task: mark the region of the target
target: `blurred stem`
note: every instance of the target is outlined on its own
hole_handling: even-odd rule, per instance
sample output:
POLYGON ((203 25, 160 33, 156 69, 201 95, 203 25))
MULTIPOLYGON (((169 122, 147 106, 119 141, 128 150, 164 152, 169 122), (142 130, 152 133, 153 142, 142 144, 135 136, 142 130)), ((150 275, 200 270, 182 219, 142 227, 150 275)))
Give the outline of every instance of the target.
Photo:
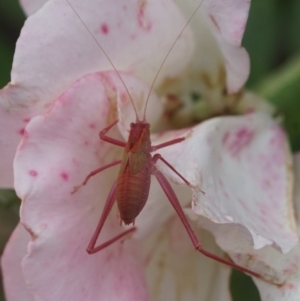
POLYGON ((294 88, 299 87, 300 92, 299 78, 300 80, 300 56, 295 58, 290 61, 276 72, 269 76, 257 87, 256 86, 256 91, 265 97, 272 101, 278 101, 283 92, 288 93, 295 94, 294 88))
POLYGON ((257 86, 255 90, 261 95, 267 99, 278 108, 280 114, 283 118, 283 124, 288 133, 293 151, 297 151, 300 150, 300 86, 300 56, 292 59, 286 64, 278 70, 263 80, 259 86, 257 86))

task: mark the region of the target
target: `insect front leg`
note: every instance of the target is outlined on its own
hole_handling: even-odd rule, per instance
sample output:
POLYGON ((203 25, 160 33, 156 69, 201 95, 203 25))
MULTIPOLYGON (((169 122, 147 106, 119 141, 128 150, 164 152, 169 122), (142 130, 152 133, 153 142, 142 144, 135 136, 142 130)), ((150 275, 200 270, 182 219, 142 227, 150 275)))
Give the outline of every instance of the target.
POLYGON ((107 247, 118 240, 130 233, 134 232, 136 230, 136 226, 129 229, 124 231, 118 235, 104 243, 96 247, 95 246, 96 243, 101 231, 108 216, 112 208, 112 207, 116 200, 116 190, 117 182, 115 182, 110 191, 100 218, 99 222, 90 242, 86 250, 89 254, 93 254, 107 247))
POLYGON ((111 128, 117 124, 118 120, 117 120, 102 130, 100 131, 99 136, 102 140, 107 142, 118 146, 125 147, 126 145, 126 143, 122 141, 106 136, 106 134, 111 128))
POLYGON ((182 209, 178 199, 175 193, 170 184, 164 175, 158 170, 153 166, 153 173, 156 177, 158 181, 176 212, 181 220, 196 250, 208 257, 224 264, 241 271, 258 278, 263 279, 262 275, 259 274, 241 266, 235 264, 216 255, 204 250, 202 246, 191 227, 182 209))
POLYGON ((79 190, 82 186, 86 185, 90 178, 101 172, 106 169, 119 164, 122 162, 120 159, 109 164, 103 166, 91 172, 88 175, 85 179, 82 184, 79 185, 74 187, 73 191, 70 193, 73 194, 79 190))

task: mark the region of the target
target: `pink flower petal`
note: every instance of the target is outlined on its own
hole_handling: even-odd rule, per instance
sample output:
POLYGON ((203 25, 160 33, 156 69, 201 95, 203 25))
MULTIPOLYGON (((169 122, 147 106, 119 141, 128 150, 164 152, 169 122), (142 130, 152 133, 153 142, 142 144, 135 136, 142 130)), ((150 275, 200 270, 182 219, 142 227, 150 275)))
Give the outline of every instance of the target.
MULTIPOLYGON (((87 73, 113 69, 110 63, 66 1, 54 0, 48 2, 35 14, 28 18, 17 44, 12 73, 12 84, 2 91, 0 95, 5 99, 10 101, 11 106, 16 107, 21 106, 29 112, 43 113, 51 106, 54 100, 76 80, 87 73)), ((185 24, 184 18, 174 3, 169 0, 153 0, 144 5, 144 2, 137 0, 111 2, 107 0, 97 0, 86 2, 74 0, 71 3, 84 22, 104 49, 118 70, 131 71, 152 83, 154 76, 175 39, 185 24)), ((160 78, 178 74, 186 65, 190 58, 193 47, 192 37, 190 31, 186 30, 169 57, 161 73, 160 78)))
POLYGON ((249 75, 250 65, 249 56, 245 49, 241 47, 241 42, 245 29, 250 5, 250 1, 246 0, 211 0, 203 2, 203 9, 206 13, 206 17, 210 20, 211 28, 216 39, 221 49, 224 58, 227 74, 227 88, 229 93, 237 92, 244 84, 249 75))
MULTIPOLYGON (((300 294, 300 244, 298 243, 291 251, 284 255, 275 250, 271 246, 267 246, 259 250, 254 250, 248 241, 244 240, 238 232, 238 231, 233 232, 228 228, 223 230, 225 237, 223 240, 220 234, 217 242, 221 247, 225 247, 225 250, 228 251, 231 257, 235 262, 246 266, 251 269, 258 271, 269 278, 270 282, 279 284, 279 286, 255 279, 254 280, 259 290, 262 301, 295 301, 299 300, 300 294), (239 240, 239 245, 237 244, 230 246, 223 241, 228 237, 228 230, 235 237, 231 239, 232 243, 234 240, 239 240)), ((298 153, 295 157, 296 184, 294 198, 296 209, 299 209, 300 199, 299 189, 300 173, 300 157, 298 153)), ((300 233, 299 219, 297 222, 298 234, 300 233)), ((214 228, 213 232, 221 230, 219 225, 219 230, 214 228)), ((299 210, 297 210, 295 215, 299 216, 299 210)))
MULTIPOLYGON (((252 114, 246 116, 217 118, 204 122, 186 133, 180 133, 188 138, 182 143, 162 149, 159 151, 165 159, 169 161, 184 177, 204 191, 205 195, 200 192, 194 192, 193 208, 195 213, 206 217, 215 223, 243 225, 248 231, 243 231, 256 249, 272 244, 286 254, 298 241, 298 237, 296 233, 294 216, 292 206, 292 190, 291 159, 286 138, 280 127, 265 114, 252 114)), ((183 183, 172 171, 163 164, 159 164, 161 170, 176 182, 183 183)), ((161 136, 159 140, 168 140, 171 138, 161 136)), ((179 132, 174 132, 173 138, 180 136, 179 132)))
POLYGON ((209 16, 215 27, 227 42, 231 44, 236 46, 240 46, 245 29, 249 11, 251 1, 245 0, 205 0, 203 3, 203 8, 209 16))
POLYGON ((1 259, 1 263, 3 274, 3 282, 7 301, 32 301, 34 300, 25 282, 21 268, 21 262, 23 258, 27 252, 27 245, 30 240, 30 235, 24 228, 20 223, 14 231, 7 244, 1 259))
MULTIPOLYGON (((250 68, 249 56, 246 51, 241 45, 241 40, 244 32, 250 5, 250 1, 244 0, 205 0, 201 5, 201 10, 202 14, 196 14, 191 23, 191 26, 194 31, 197 44, 195 54, 190 68, 198 72, 207 73, 213 78, 209 82, 214 82, 220 80, 220 69, 225 67, 226 75, 227 91, 230 93, 236 93, 244 84, 248 77, 250 68)), ((195 1, 178 1, 182 10, 186 12, 186 16, 190 16, 196 7, 195 1)))
POLYGON ((300 294, 300 272, 299 274, 300 266, 300 246, 298 243, 297 247, 293 248, 288 254, 284 255, 280 254, 269 247, 263 250, 259 250, 253 253, 257 265, 265 264, 266 268, 273 272, 278 278, 282 280, 282 286, 277 286, 273 285, 260 281, 254 279, 256 285, 260 293, 261 299, 263 301, 295 301, 299 300, 300 294))
POLYGON ((227 73, 226 74, 227 91, 229 94, 237 92, 244 86, 249 76, 250 70, 250 61, 249 56, 247 52, 244 48, 240 47, 239 48, 232 45, 228 45, 225 43, 220 46, 225 57, 225 64, 227 73))
MULTIPOLYGON (((17 193, 23 200, 21 219, 31 233, 33 239, 29 246, 29 255, 24 259, 23 268, 26 280, 32 289, 36 300, 98 300, 99 296, 105 296, 110 300, 148 300, 142 265, 135 250, 135 243, 131 240, 122 244, 117 243, 94 255, 88 255, 85 251, 97 224, 108 192, 117 176, 117 169, 113 168, 98 175, 76 193, 71 195, 74 186, 80 184, 89 172, 120 157, 122 149, 100 140, 98 135, 99 131, 117 118, 117 95, 124 101, 129 103, 128 97, 124 97, 125 90, 115 73, 99 73, 86 76, 74 83, 55 103, 53 107, 46 115, 33 118, 25 129, 27 133, 19 147, 15 161, 16 187, 17 193), (46 269, 47 273, 40 273, 41 266, 46 269), (58 273, 62 277, 57 281, 58 273), (68 289, 72 284, 72 290, 68 289)), ((105 241, 120 232, 119 221, 114 211, 101 234, 100 241, 105 241)), ((144 95, 150 88, 122 73, 127 85, 133 88, 137 95, 144 95)), ((120 139, 117 131, 112 130, 108 135, 120 139)))
POLYGON ((47 2, 49 1, 47 0, 19 0, 22 7, 25 12, 28 16, 35 13, 36 12, 47 2))
POLYGON ((0 187, 5 188, 13 188, 13 161, 15 153, 17 146, 21 139, 25 134, 25 129, 26 125, 30 119, 30 115, 26 115, 19 111, 19 112, 9 110, 7 105, 3 102, 0 95, 0 155, 1 153, 0 162, 0 187))
MULTIPOLYGON (((227 301, 231 300, 229 289, 230 268, 207 258, 195 251, 188 236, 183 226, 177 217, 169 221, 167 232, 165 227, 159 230, 148 239, 144 245, 144 249, 146 266, 146 276, 152 299, 156 301, 173 300, 183 300, 187 301, 202 300, 227 301)), ((207 248, 216 254, 221 256, 225 254, 216 246, 211 235, 205 231, 197 231, 199 236, 201 236, 202 241, 207 248)))

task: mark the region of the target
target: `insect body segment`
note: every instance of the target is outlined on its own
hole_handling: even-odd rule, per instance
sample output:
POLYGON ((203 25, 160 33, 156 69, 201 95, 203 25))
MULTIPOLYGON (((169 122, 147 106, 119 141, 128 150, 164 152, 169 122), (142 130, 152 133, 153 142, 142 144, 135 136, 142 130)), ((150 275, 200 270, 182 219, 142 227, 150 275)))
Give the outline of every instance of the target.
POLYGON ((79 188, 87 184, 90 178, 108 168, 121 163, 119 175, 108 196, 101 216, 98 225, 86 251, 90 254, 96 253, 116 241, 128 234, 136 230, 135 226, 125 231, 105 243, 95 247, 99 235, 115 201, 117 200, 121 220, 127 225, 134 223, 135 219, 144 207, 149 195, 151 180, 151 175, 157 175, 158 171, 155 166, 156 162, 160 160, 176 173, 187 185, 193 188, 193 186, 182 176, 160 155, 156 154, 152 157, 151 152, 167 146, 182 142, 186 138, 178 138, 155 146, 151 146, 150 133, 150 126, 147 122, 137 120, 137 122, 131 124, 129 136, 127 143, 125 143, 105 135, 111 128, 116 125, 118 121, 116 121, 101 131, 99 136, 102 140, 118 146, 124 146, 123 160, 115 161, 91 172, 85 179, 81 185, 75 187, 72 193, 76 192, 79 188))
POLYGON ((136 218, 143 208, 148 198, 151 180, 151 160, 152 158, 150 154, 151 147, 149 125, 150 124, 140 121, 136 123, 132 123, 129 138, 125 148, 119 174, 117 181, 116 193, 118 206, 121 220, 127 225, 133 223, 136 218))

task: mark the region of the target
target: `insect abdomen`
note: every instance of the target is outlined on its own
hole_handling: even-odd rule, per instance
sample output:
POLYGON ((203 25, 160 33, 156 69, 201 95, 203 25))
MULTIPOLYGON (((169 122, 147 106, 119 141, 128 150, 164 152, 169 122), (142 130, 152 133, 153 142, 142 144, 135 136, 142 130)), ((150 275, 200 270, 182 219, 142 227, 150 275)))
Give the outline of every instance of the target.
POLYGON ((121 220, 123 220, 126 225, 133 223, 135 219, 143 208, 148 198, 150 186, 151 174, 149 165, 145 164, 144 168, 137 172, 133 174, 130 171, 129 164, 125 169, 123 173, 119 175, 117 182, 117 186, 116 190, 117 196, 117 201, 121 220))

